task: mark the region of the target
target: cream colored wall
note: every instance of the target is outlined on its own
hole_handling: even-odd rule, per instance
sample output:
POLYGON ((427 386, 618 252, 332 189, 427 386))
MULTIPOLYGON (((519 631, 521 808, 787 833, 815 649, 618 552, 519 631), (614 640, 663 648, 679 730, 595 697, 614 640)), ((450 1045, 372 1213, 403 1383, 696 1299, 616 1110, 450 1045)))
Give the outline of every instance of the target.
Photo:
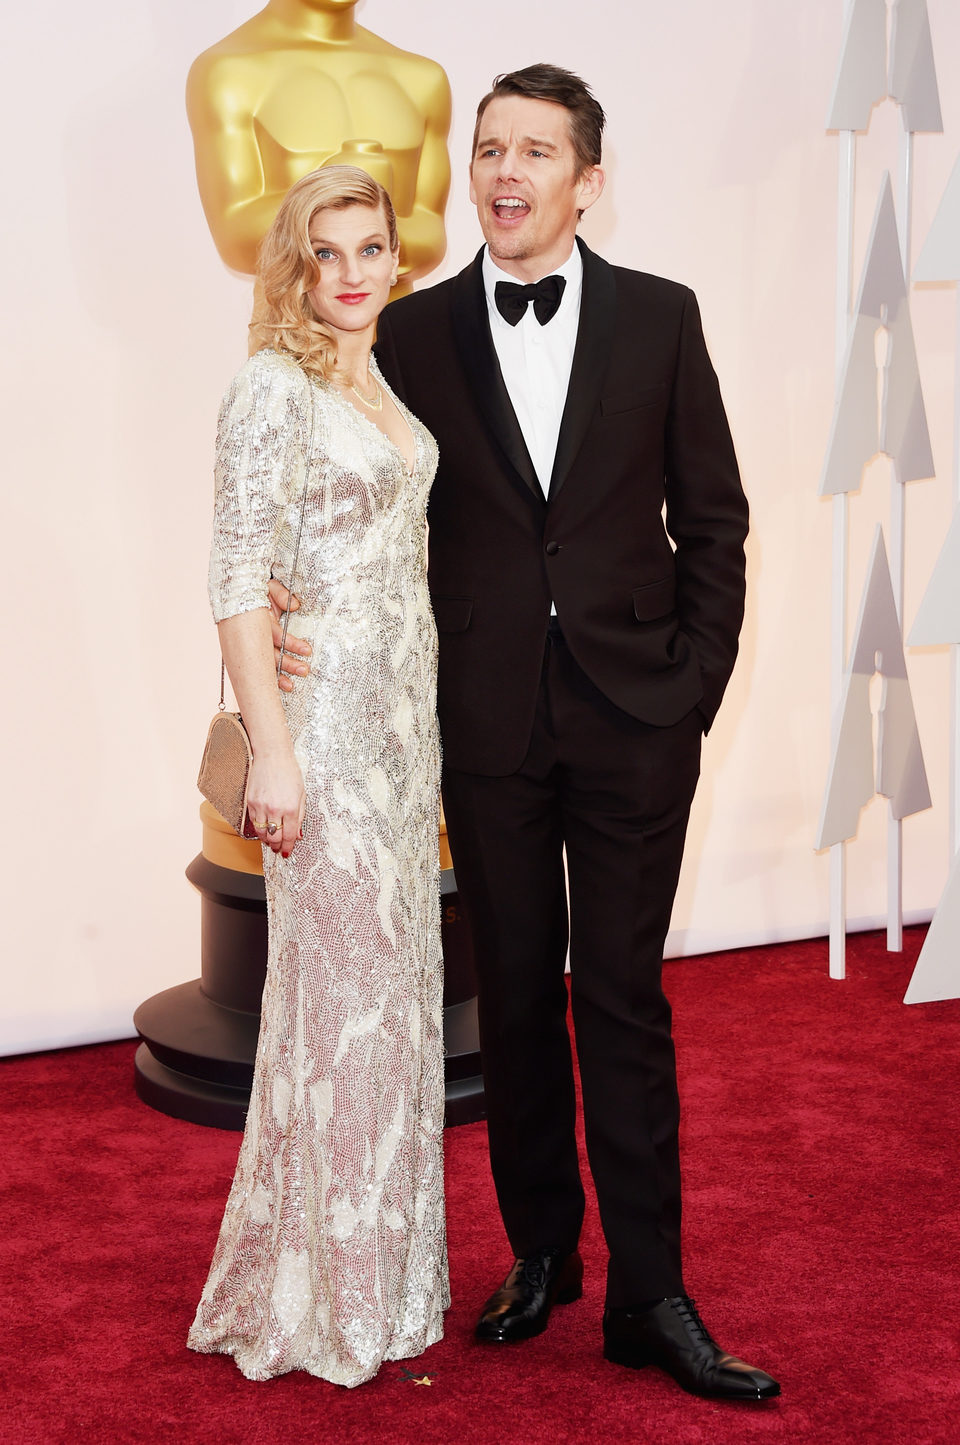
MULTIPOLYGON (((181 91, 191 58, 252 12, 245 0, 208 0, 201 6, 128 0, 57 1, 39 12, 22 5, 3 25, 15 63, 4 84, 5 228, 0 239, 6 331, 3 353, 4 525, 8 601, 4 639, 3 907, 5 978, 0 1004, 0 1051, 11 1052, 125 1035, 140 999, 199 973, 199 904, 182 871, 200 846, 194 773, 217 682, 217 649, 204 595, 212 432, 219 392, 244 355, 249 283, 225 272, 207 234, 195 188, 181 91)), ((840 40, 842 0, 773 4, 768 0, 674 0, 667 6, 557 0, 549 6, 490 0, 477 10, 422 0, 359 0, 360 23, 445 65, 455 94, 448 260, 436 278, 454 273, 480 243, 464 182, 474 103, 496 72, 547 58, 585 73, 609 112, 609 192, 584 225, 585 238, 611 260, 682 279, 697 288, 753 507, 749 607, 741 663, 706 751, 672 942, 676 953, 822 933, 827 919, 827 861, 811 849, 829 753, 828 638, 830 507, 815 495, 832 406, 836 142, 822 131, 840 40)), ((912 620, 949 517, 955 300, 951 288, 915 291, 914 322, 940 479, 908 488, 907 620, 912 620)), ((910 916, 930 916, 947 872, 947 654, 934 648, 909 655, 935 808, 905 825, 905 904, 910 916)), ((916 247, 920 247, 960 144, 960 15, 953 0, 929 0, 946 134, 916 138, 916 247)), ((864 922, 883 914, 883 804, 873 803, 850 855, 850 916, 864 922)), ((897 114, 885 103, 862 143, 857 243, 862 255, 882 168, 895 160, 897 114)), ((854 614, 874 520, 886 516, 886 462, 877 462, 852 506, 854 614)))

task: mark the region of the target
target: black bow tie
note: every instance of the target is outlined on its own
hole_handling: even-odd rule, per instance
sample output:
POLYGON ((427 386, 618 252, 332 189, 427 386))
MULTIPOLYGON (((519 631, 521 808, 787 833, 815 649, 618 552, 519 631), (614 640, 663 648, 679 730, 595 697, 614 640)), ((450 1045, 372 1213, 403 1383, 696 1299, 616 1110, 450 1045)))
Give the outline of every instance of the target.
POLYGON ((540 325, 546 325, 558 310, 566 282, 564 276, 550 275, 537 282, 525 285, 509 282, 497 281, 495 288, 495 303, 502 317, 512 326, 516 326, 525 314, 529 302, 533 300, 535 316, 540 325))

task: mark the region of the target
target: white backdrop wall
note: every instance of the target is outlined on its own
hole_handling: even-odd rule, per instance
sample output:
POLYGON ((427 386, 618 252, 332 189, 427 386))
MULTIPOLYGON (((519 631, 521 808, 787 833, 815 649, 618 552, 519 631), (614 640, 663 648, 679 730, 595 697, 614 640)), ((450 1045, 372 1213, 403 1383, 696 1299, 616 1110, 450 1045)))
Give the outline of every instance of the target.
MULTIPOLYGON (((4 82, 5 220, 0 245, 7 335, 3 353, 3 505, 8 604, 3 632, 3 953, 0 1050, 6 1053, 127 1035, 139 1000, 199 973, 199 903, 182 870, 200 846, 194 773, 217 682, 217 648, 204 594, 213 425, 221 389, 244 356, 250 283, 225 271, 209 239, 196 191, 182 85, 193 56, 252 14, 252 1, 56 0, 39 10, 19 5, 4 23, 12 64, 4 82)), ((586 240, 611 260, 684 280, 697 289, 753 508, 749 605, 740 665, 710 739, 670 941, 673 954, 820 934, 827 924, 827 860, 811 849, 830 750, 828 648, 830 505, 815 495, 833 400, 836 144, 823 130, 841 36, 842 0, 672 0, 671 5, 488 0, 479 16, 428 0, 359 0, 359 23, 445 65, 455 93, 448 258, 434 280, 454 273, 480 244, 465 180, 474 105, 496 72, 547 58, 585 73, 608 112, 608 192, 583 224, 586 240)), ((955 299, 949 287, 914 290, 914 321, 939 479, 909 486, 906 616, 912 620, 949 520, 955 299)), ((908 917, 930 917, 947 874, 947 659, 945 649, 912 650, 909 663, 935 807, 905 824, 905 901, 908 917)), ((960 146, 960 9, 953 0, 928 0, 946 133, 916 139, 916 256, 960 146)), ((860 925, 884 914, 884 803, 873 801, 850 853, 849 913, 860 925)), ((895 164, 897 113, 886 101, 859 146, 858 256, 862 258, 882 170, 895 164)), ((874 522, 886 517, 888 464, 878 459, 852 504, 854 616, 874 522)))

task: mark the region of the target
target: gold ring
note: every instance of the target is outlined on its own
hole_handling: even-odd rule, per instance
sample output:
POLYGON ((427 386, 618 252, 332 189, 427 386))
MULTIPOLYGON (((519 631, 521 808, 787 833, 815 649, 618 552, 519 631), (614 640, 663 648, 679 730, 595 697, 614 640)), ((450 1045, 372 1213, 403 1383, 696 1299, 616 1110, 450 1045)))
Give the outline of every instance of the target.
POLYGON ((276 834, 280 828, 280 824, 274 821, 270 821, 266 827, 266 832, 272 836, 276 834))

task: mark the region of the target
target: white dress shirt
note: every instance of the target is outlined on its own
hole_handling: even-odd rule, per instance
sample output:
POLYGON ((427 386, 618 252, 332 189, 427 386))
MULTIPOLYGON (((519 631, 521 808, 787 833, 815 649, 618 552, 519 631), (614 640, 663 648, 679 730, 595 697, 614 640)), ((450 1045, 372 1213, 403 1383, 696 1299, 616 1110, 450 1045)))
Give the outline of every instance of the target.
POLYGON ((548 493, 578 331, 582 284, 582 261, 577 244, 565 264, 545 274, 564 276, 566 283, 557 313, 543 326, 536 319, 532 303, 516 326, 511 326, 497 311, 494 288, 499 280, 517 283, 517 278, 499 269, 485 247, 482 270, 491 334, 506 387, 544 496, 548 493))

